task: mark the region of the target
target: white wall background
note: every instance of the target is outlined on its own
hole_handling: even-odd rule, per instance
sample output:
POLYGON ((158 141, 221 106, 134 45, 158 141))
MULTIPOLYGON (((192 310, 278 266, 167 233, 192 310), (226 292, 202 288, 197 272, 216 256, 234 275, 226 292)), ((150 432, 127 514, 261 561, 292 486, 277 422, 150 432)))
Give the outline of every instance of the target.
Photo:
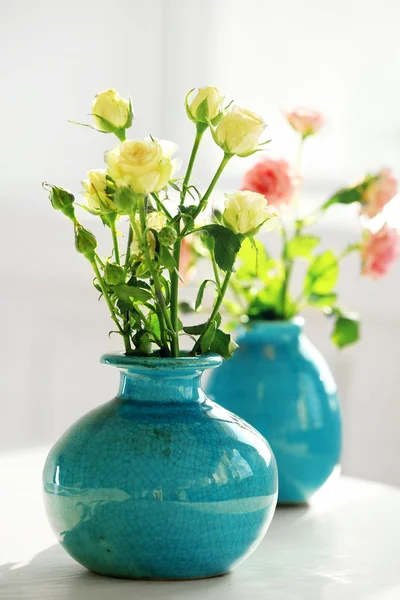
MULTIPOLYGON (((196 85, 217 84, 239 103, 262 113, 269 124, 271 155, 294 157, 293 135, 285 125, 280 111, 303 103, 325 111, 329 123, 319 137, 309 143, 304 165, 308 191, 324 199, 332 189, 386 163, 398 168, 400 155, 400 46, 398 40, 400 5, 396 0, 277 1, 247 0, 116 0, 58 1, 0 0, 1 121, 0 163, 1 167, 0 306, 2 343, 0 347, 0 449, 49 443, 83 412, 114 395, 118 374, 97 364, 99 354, 115 347, 116 340, 108 340, 109 319, 104 305, 96 302, 89 266, 74 250, 70 225, 50 208, 40 182, 45 179, 78 191, 86 170, 102 166, 102 155, 111 138, 68 124, 67 119, 85 120, 94 93, 113 86, 123 94, 131 94, 136 111, 135 136, 152 134, 175 140, 186 157, 194 134, 181 106, 186 92, 196 85)), ((400 320, 399 301, 400 265, 382 282, 374 283, 359 279, 357 262, 348 261, 341 277, 342 302, 363 316, 363 343, 340 354, 333 349, 328 338, 328 325, 320 315, 309 314, 307 328, 313 340, 325 354, 337 378, 343 405, 345 432, 343 466, 349 474, 400 484, 398 423, 400 416, 398 361, 400 320)), ((355 234, 357 223, 351 212, 338 213, 322 226, 328 244, 342 248, 355 234)), ((209 178, 218 160, 218 151, 210 141, 205 145, 195 174, 203 181, 209 178)), ((235 188, 249 162, 232 161, 220 185, 235 188)), ((101 228, 89 220, 91 226, 101 237, 101 228)))

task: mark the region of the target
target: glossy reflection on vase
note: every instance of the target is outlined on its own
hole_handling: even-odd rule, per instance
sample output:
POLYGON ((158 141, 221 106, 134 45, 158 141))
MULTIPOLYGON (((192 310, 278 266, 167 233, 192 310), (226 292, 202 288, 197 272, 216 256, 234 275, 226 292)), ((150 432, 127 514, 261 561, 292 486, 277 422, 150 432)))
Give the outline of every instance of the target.
POLYGON ((274 513, 277 497, 277 471, 274 457, 265 439, 245 422, 208 399, 200 387, 203 370, 218 366, 222 359, 215 355, 196 358, 183 357, 178 359, 136 358, 115 354, 102 356, 102 362, 120 368, 121 380, 119 392, 113 400, 88 413, 67 431, 51 450, 46 462, 43 476, 46 508, 49 520, 62 545, 70 555, 87 568, 100 574, 139 579, 186 579, 216 576, 228 572, 248 556, 263 538, 274 513))
POLYGON ((250 423, 268 439, 276 458, 279 475, 279 503, 306 503, 335 471, 340 459, 341 445, 341 420, 335 382, 323 357, 303 333, 303 320, 298 318, 288 322, 252 321, 240 330, 237 341, 240 346, 231 359, 222 365, 221 369, 210 376, 206 389, 212 398, 250 423))

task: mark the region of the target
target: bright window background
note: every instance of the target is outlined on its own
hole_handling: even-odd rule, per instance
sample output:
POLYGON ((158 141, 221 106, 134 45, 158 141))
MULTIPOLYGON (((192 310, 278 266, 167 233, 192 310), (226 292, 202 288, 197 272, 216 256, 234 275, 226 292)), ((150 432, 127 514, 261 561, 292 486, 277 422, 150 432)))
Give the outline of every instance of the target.
MULTIPOLYGON (((269 125, 267 135, 272 138, 268 154, 292 159, 296 152, 295 136, 285 123, 281 111, 305 104, 326 114, 327 124, 320 135, 308 142, 304 158, 305 192, 322 200, 334 189, 386 164, 400 176, 400 45, 399 41, 400 3, 396 0, 243 0, 70 0, 66 3, 56 0, 0 2, 0 58, 1 63, 0 124, 1 203, 0 270, 1 359, 0 450, 51 443, 82 413, 115 394, 117 374, 97 364, 99 353, 115 348, 115 340, 108 341, 109 317, 103 304, 96 302, 88 264, 75 253, 70 225, 52 210, 40 184, 45 179, 79 192, 86 170, 103 166, 103 152, 115 142, 110 137, 68 124, 67 119, 85 120, 94 93, 113 86, 124 95, 131 93, 137 117, 132 134, 139 137, 150 134, 177 141, 183 158, 189 154, 194 132, 185 114, 182 101, 191 87, 216 84, 238 103, 262 114, 269 125)), ((341 354, 329 342, 329 325, 318 313, 309 314, 307 326, 311 338, 328 359, 338 383, 344 414, 344 443, 343 466, 345 473, 400 484, 398 423, 400 419, 398 371, 400 316, 399 308, 400 264, 380 283, 359 279, 359 265, 356 259, 344 267, 339 288, 343 304, 360 312, 363 322, 363 342, 341 354)), ((326 245, 343 249, 358 227, 354 212, 344 211, 323 227, 326 245)), ((210 179, 220 159, 219 149, 207 138, 194 173, 203 184, 210 179)), ((232 160, 221 180, 220 191, 238 187, 242 173, 257 159, 232 160)), ((103 228, 88 217, 87 223, 101 237, 103 228)))

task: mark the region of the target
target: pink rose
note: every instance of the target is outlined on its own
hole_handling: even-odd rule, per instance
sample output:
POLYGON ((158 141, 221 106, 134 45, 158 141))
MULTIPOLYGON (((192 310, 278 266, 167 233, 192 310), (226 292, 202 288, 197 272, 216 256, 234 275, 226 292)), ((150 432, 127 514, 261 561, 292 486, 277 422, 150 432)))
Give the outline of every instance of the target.
POLYGON ((398 183, 389 168, 383 168, 374 180, 369 184, 364 193, 362 199, 362 205, 361 212, 371 218, 377 216, 385 206, 398 192, 398 183))
POLYGON ((323 115, 319 112, 315 110, 304 108, 298 108, 286 114, 286 117, 290 125, 305 138, 310 135, 313 135, 318 132, 325 122, 323 115))
POLYGON ((265 196, 270 206, 281 208, 288 205, 294 193, 298 178, 294 174, 289 164, 285 160, 264 159, 247 171, 243 178, 243 185, 242 190, 248 190, 259 193, 265 196))
POLYGON ((378 279, 386 274, 392 264, 397 258, 400 250, 398 233, 396 229, 389 227, 386 222, 379 231, 375 233, 367 232, 361 245, 362 274, 373 279, 378 279))

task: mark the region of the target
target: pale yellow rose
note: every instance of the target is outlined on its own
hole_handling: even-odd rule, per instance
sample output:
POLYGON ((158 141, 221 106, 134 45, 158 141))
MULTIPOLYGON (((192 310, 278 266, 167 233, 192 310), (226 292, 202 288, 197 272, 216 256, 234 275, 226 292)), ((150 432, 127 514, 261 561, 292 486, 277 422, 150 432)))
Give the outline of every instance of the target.
POLYGON ((210 86, 206 87, 200 88, 191 103, 189 109, 193 119, 194 120, 205 123, 214 119, 221 113, 224 97, 221 93, 218 88, 210 86), (197 115, 197 110, 199 107, 206 99, 207 103, 207 109, 203 115, 201 110, 197 115))
POLYGON ((175 163, 170 157, 177 147, 169 142, 147 139, 141 140, 126 140, 112 150, 106 153, 105 159, 109 167, 108 173, 118 186, 129 186, 135 193, 146 195, 152 192, 158 192, 166 186, 175 169, 175 163))
POLYGON ((266 126, 261 116, 244 108, 238 106, 234 106, 231 111, 223 116, 213 135, 215 141, 227 154, 235 154, 239 156, 247 156, 257 150, 259 146, 259 140, 266 126))
MULTIPOLYGON (((146 228, 156 230, 154 231, 160 232, 166 224, 166 218, 164 214, 159 212, 154 211, 148 214, 146 218, 146 228)), ((156 240, 152 231, 147 231, 146 236, 147 241, 149 248, 151 258, 154 258, 156 245, 156 240)), ((139 246, 135 231, 133 229, 133 237, 131 245, 131 253, 138 258, 142 258, 142 253, 139 246)), ((140 222, 139 215, 136 215, 135 220, 138 229, 140 230, 140 222)))
POLYGON ((95 123, 99 130, 106 132, 112 131, 112 127, 108 127, 99 117, 106 120, 115 128, 121 129, 130 126, 132 117, 131 105, 129 99, 121 98, 115 89, 109 89, 96 95, 92 103, 92 112, 95 123))
POLYGON ((225 194, 225 208, 223 216, 225 224, 235 232, 244 235, 254 235, 265 222, 275 216, 274 212, 269 210, 267 206, 268 203, 265 197, 261 194, 245 190, 246 191, 238 191, 232 194, 225 194))
POLYGON ((116 204, 106 195, 106 189, 107 185, 106 176, 107 171, 104 169, 99 170, 92 170, 87 173, 88 179, 81 181, 85 191, 83 195, 87 201, 89 209, 93 212, 98 213, 100 212, 105 214, 116 210, 116 204))

